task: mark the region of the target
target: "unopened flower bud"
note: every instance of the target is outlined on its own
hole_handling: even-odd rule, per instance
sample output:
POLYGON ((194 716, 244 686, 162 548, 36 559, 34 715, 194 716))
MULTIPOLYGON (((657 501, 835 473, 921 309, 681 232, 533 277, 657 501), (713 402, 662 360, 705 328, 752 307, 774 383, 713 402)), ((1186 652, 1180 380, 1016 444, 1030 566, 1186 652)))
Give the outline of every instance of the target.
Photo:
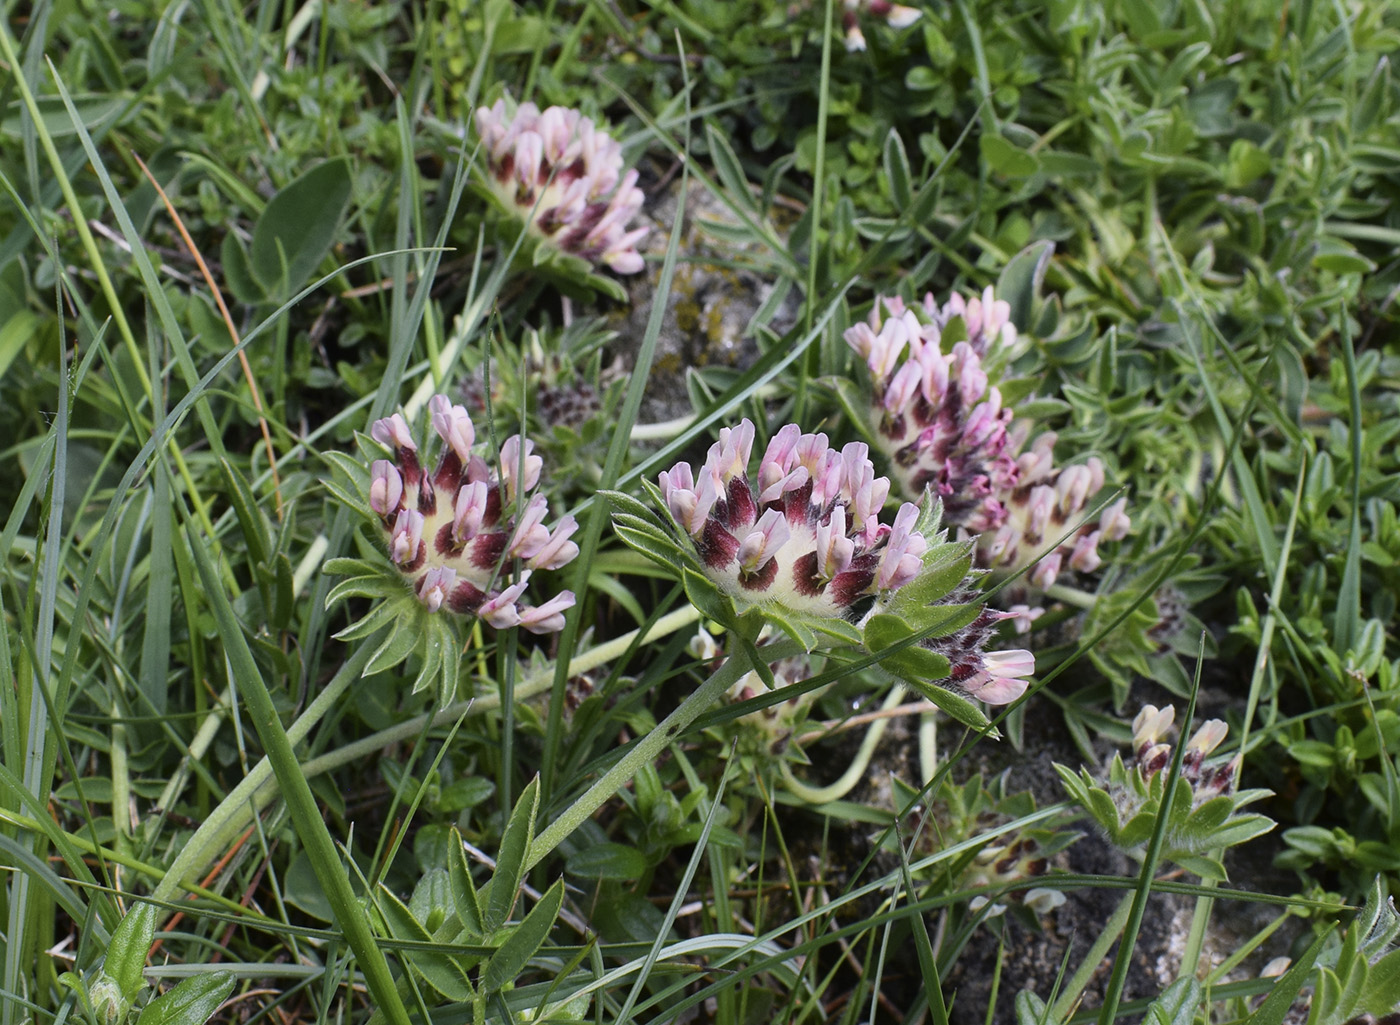
POLYGON ((131 1006, 117 981, 104 973, 92 984, 88 994, 98 1025, 122 1025, 126 1020, 130 1012, 131 1006))

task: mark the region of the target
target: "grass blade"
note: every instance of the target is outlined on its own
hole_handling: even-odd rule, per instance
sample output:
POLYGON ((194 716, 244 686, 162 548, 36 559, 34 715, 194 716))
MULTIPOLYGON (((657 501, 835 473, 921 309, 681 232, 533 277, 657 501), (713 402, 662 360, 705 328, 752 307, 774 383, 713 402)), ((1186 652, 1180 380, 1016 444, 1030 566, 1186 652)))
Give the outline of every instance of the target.
POLYGON ((243 697, 298 834, 340 926, 363 971, 376 1004, 393 1025, 407 1025, 409 1018, 383 953, 376 944, 366 912, 356 898, 347 875, 341 868, 336 846, 323 819, 234 612, 225 594, 210 555, 193 537, 190 547, 214 614, 236 686, 243 697))

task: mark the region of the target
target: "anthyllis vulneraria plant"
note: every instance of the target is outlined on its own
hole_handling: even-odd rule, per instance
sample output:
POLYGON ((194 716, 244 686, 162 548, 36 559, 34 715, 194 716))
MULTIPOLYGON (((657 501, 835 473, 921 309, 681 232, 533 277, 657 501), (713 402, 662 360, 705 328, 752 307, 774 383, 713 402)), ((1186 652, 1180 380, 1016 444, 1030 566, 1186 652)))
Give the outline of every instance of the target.
POLYGON ((624 171, 621 145, 589 118, 572 109, 552 105, 542 112, 534 103, 523 103, 511 113, 504 99, 475 111, 475 122, 486 157, 488 185, 507 210, 514 213, 534 236, 563 253, 579 257, 592 266, 601 263, 620 275, 640 272, 644 262, 636 246, 647 233, 646 226, 629 230, 628 223, 641 209, 644 199, 635 169, 624 171))
POLYGON ((628 507, 614 517, 625 541, 665 565, 679 565, 692 600, 711 618, 738 631, 735 615, 751 617, 750 638, 764 620, 782 629, 810 651, 821 633, 877 653, 899 644, 881 664, 958 717, 985 722, 975 708, 932 680, 949 685, 956 694, 1000 705, 1020 697, 1034 668, 1033 656, 1023 651, 985 652, 983 647, 1001 614, 983 609, 965 583, 971 568, 970 544, 948 541, 938 530, 936 503, 902 503, 890 523, 880 520, 891 482, 876 475, 863 442, 833 449, 824 434, 808 434, 792 423, 774 433, 752 478, 748 470, 755 426, 748 420, 721 430, 699 470, 682 461, 660 475, 658 488, 649 488, 674 525, 669 531, 628 507), (901 645, 917 633, 921 640, 901 645))
POLYGON ((1104 509, 1096 522, 1084 523, 1066 537, 1104 483, 1104 466, 1098 458, 1060 469, 1053 464, 1054 432, 1040 433, 1028 451, 1021 452, 1027 433, 988 376, 988 361, 1003 363, 1012 355, 1018 336, 1007 302, 996 299, 990 287, 970 300, 956 294, 940 308, 931 295, 912 308, 897 297, 878 297, 868 320, 846 330, 845 339, 868 367, 871 393, 863 411, 871 435, 889 460, 892 475, 906 497, 915 498, 928 489, 942 501, 946 519, 977 538, 977 564, 1005 575, 1030 566, 1029 583, 1043 591, 1064 571, 1091 572, 1101 565, 1098 544, 1125 538, 1130 525, 1122 497, 1104 509))
MULTIPOLYGON (((1187 743, 1175 789, 1162 856, 1203 877, 1223 881, 1226 877, 1222 863, 1209 852, 1243 843, 1272 829, 1275 823, 1261 814, 1239 814, 1239 809, 1270 794, 1266 789, 1236 791, 1239 756, 1210 763, 1206 761, 1227 735, 1227 726, 1222 720, 1210 720, 1200 726, 1187 743)), ((1078 773, 1058 763, 1055 767, 1070 795, 1105 832, 1110 840, 1130 854, 1140 855, 1152 835, 1168 783, 1173 756, 1173 746, 1164 739, 1172 727, 1176 709, 1145 705, 1133 721, 1132 756, 1127 766, 1117 753, 1110 764, 1106 784, 1082 767, 1078 773)))
POLYGON ((438 394, 429 401, 430 421, 442 444, 434 470, 428 470, 407 422, 400 413, 374 422, 371 439, 393 456, 373 460, 368 470, 345 455, 332 460, 358 485, 355 491, 337 490, 342 500, 372 521, 383 544, 388 563, 340 559, 328 569, 352 576, 331 591, 328 604, 350 596, 385 598, 385 602, 338 636, 353 639, 390 625, 389 636, 365 672, 382 671, 418 650, 425 660, 416 686, 426 686, 436 671, 442 675, 447 698, 455 687, 445 686, 461 642, 455 636, 453 619, 478 619, 499 630, 518 626, 537 635, 559 631, 576 597, 567 589, 534 606, 523 601, 534 571, 559 569, 577 556, 579 547, 570 539, 578 524, 570 515, 548 528, 548 498, 536 492, 544 463, 531 442, 516 434, 506 439, 492 464, 476 450, 476 430, 465 408, 438 394))

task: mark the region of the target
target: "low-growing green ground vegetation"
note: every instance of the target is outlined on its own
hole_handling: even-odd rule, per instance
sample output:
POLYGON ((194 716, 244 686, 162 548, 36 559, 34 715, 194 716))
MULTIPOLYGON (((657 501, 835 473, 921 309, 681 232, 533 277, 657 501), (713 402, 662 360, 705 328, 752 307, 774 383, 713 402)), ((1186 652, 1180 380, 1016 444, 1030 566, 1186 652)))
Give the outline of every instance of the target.
POLYGON ((0 1023, 423 1022, 769 1023, 1392 1022, 1400 1005, 1400 545, 1400 82, 1400 10, 1378 0, 1050 0, 436 0, 408 5, 352 0, 7 0, 0 46, 0 1023))

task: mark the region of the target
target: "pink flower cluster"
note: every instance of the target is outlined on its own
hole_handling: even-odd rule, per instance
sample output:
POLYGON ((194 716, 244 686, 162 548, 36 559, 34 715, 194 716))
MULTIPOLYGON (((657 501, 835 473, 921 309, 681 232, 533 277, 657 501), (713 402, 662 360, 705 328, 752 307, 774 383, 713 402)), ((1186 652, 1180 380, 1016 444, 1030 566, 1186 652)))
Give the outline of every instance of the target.
POLYGON ((845 339, 867 364, 873 389, 871 425, 880 447, 890 458, 893 475, 907 495, 916 496, 929 489, 942 501, 945 519, 978 536, 979 564, 1009 573, 1035 563, 1029 578, 1035 587, 1047 588, 1065 567, 1088 573, 1099 566, 1098 542, 1124 538, 1130 525, 1122 498, 1105 510, 1098 523, 1087 524, 1056 546, 1103 484, 1103 463, 1092 458, 1083 465, 1060 469, 1052 465, 1053 433, 1039 436, 1029 452, 1018 454, 1024 437, 1012 430, 1013 411, 1003 406, 1000 390, 990 383, 984 362, 994 347, 1012 347, 1017 336, 1008 305, 988 290, 968 300, 957 294, 940 308, 930 294, 914 309, 895 296, 877 299, 869 319, 846 330, 845 339), (965 338, 944 351, 942 334, 954 316, 963 319, 965 338))
POLYGON ((986 565, 1015 571, 1034 562, 1029 575, 1032 585, 1042 589, 1049 587, 1066 567, 1077 572, 1094 572, 1102 562, 1097 550, 1100 541, 1117 541, 1125 538, 1130 527, 1125 498, 1120 498, 1103 509, 1097 521, 1083 525, 1055 549, 1048 548, 1081 517, 1091 498, 1104 486, 1103 463, 1096 457, 1061 470, 1051 463, 1056 434, 1047 432, 1038 436, 1029 452, 1021 453, 1016 462, 1016 485, 1001 499, 1005 515, 999 524, 979 537, 979 552, 986 565))
POLYGON ((532 231, 562 251, 595 263, 602 262, 619 274, 640 272, 644 263, 635 245, 649 232, 646 226, 628 231, 627 226, 644 204, 635 169, 624 172, 620 144, 576 110, 554 106, 542 112, 532 103, 523 103, 510 117, 504 99, 491 106, 476 109, 475 121, 488 161, 490 186, 509 209, 515 209, 532 231))
MULTIPOLYGON (((985 608, 971 623, 949 635, 925 641, 925 646, 948 659, 951 669, 949 680, 939 682, 990 705, 1004 705, 1016 700, 1024 693, 1035 670, 1034 655, 1022 649, 985 652, 985 647, 993 638, 996 625, 1017 615, 1013 612, 1001 612, 985 608)), ((944 603, 969 603, 976 600, 975 592, 960 588, 946 599, 944 603)))
MULTIPOLYGON (((797 425, 786 425, 772 437, 752 482, 747 471, 755 435, 754 425, 746 419, 736 428, 723 428, 698 472, 684 461, 659 475, 660 492, 673 519, 689 536, 708 576, 727 594, 752 606, 773 603, 808 616, 859 618, 861 601, 888 595, 919 577, 930 541, 916 528, 920 513, 913 503, 902 503, 890 524, 879 520, 891 483, 875 474, 866 445, 855 442, 834 450, 824 434, 804 434, 797 425)), ((986 611, 974 623, 951 636, 927 642, 932 649, 948 656, 952 669, 951 684, 976 699, 1005 704, 1021 695, 1034 668, 1034 658, 1026 651, 982 652, 992 627, 1004 614, 986 611)))
MULTIPOLYGON (((1192 736, 1183 755, 1181 775, 1192 787, 1194 807, 1212 798, 1234 788, 1237 766, 1235 759, 1207 768, 1205 760, 1227 736, 1228 727, 1221 719, 1211 719, 1202 724, 1192 736)), ((1143 706, 1133 721, 1133 751, 1135 766, 1145 782, 1171 764, 1173 746, 1163 740, 1173 727, 1175 712, 1173 705, 1160 709, 1150 704, 1143 706)))
POLYGON ((894 3, 889 0, 843 0, 843 26, 845 33, 845 45, 848 52, 865 51, 866 41, 859 23, 859 16, 863 13, 882 18, 893 28, 899 29, 913 24, 920 16, 921 12, 915 8, 894 3))
POLYGON ((685 461, 660 474, 660 490, 674 519, 689 534, 709 575, 726 593, 754 604, 775 600, 796 611, 823 617, 843 617, 860 598, 898 589, 918 575, 929 542, 914 529, 919 509, 907 502, 898 510, 893 525, 880 523, 879 515, 889 491, 889 479, 876 477, 864 444, 852 443, 839 450, 830 447, 825 434, 804 434, 790 423, 774 435, 760 463, 756 485, 751 483, 747 471, 756 428, 747 418, 736 428, 723 428, 698 473, 685 461))
POLYGON ((372 464, 369 504, 385 532, 390 559, 409 580, 418 599, 432 613, 444 607, 454 612, 475 615, 498 629, 520 626, 537 634, 556 632, 564 626, 564 612, 576 602, 572 592, 564 591, 538 607, 520 602, 534 569, 558 569, 578 556, 578 546, 568 538, 578 529, 574 517, 565 515, 551 531, 544 525, 549 503, 543 494, 530 494, 538 484, 544 460, 533 453, 533 443, 516 435, 502 443, 497 469, 473 452, 476 431, 465 408, 438 394, 430 400, 431 424, 443 443, 436 468, 429 474, 419 460, 417 446, 405 420, 398 414, 376 421, 370 429, 373 439, 393 452, 394 460, 377 460, 372 464))

